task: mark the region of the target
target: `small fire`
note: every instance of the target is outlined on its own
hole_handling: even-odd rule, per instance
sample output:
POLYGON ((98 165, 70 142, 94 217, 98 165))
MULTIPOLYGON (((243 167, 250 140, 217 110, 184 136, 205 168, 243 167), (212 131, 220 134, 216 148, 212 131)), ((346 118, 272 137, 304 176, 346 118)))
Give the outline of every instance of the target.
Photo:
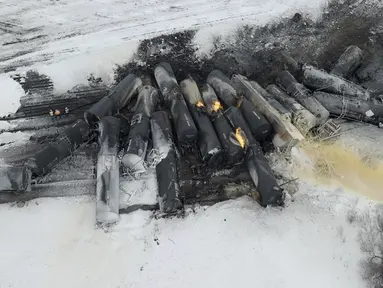
POLYGON ((246 142, 246 138, 244 133, 241 128, 236 128, 235 132, 235 136, 238 142, 242 148, 245 148, 246 142))
POLYGON ((243 100, 244 98, 242 94, 237 100, 236 107, 239 108, 240 108, 243 103, 243 100))
POLYGON ((205 106, 203 102, 201 101, 197 101, 195 105, 197 106, 195 107, 201 108, 205 106))
POLYGON ((216 112, 221 109, 223 109, 223 107, 219 101, 218 100, 214 101, 214 102, 212 106, 212 110, 215 112, 216 112))

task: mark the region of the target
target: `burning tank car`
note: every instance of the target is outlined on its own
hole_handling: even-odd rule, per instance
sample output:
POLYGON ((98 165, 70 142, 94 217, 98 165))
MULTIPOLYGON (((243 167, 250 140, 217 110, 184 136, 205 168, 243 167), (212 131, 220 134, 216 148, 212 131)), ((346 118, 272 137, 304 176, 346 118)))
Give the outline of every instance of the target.
POLYGON ((23 98, 20 109, 16 113, 1 119, 13 123, 12 130, 33 132, 30 139, 20 144, 12 143, 2 146, 1 156, 4 160, 1 170, 0 202, 24 201, 38 197, 46 197, 96 194, 96 221, 102 223, 113 223, 117 221, 119 212, 132 211, 128 207, 158 209, 165 214, 175 214, 188 204, 210 204, 244 195, 256 195, 261 205, 283 205, 284 195, 263 154, 262 145, 271 139, 273 128, 267 119, 246 99, 239 95, 228 77, 218 70, 212 72, 201 87, 190 77, 178 82, 169 63, 159 63, 153 71, 154 81, 145 81, 131 73, 111 89, 99 83, 75 88, 64 95, 53 96, 52 84, 45 76, 34 73, 21 77, 15 77, 29 92, 27 97, 23 98), (154 192, 155 201, 126 201, 126 188, 150 174, 156 179, 154 192))
POLYGON ((32 134, 29 140, 21 143, 3 143, 0 154, 4 160, 0 168, 0 202, 23 201, 38 197, 66 196, 88 194, 96 194, 96 221, 103 224, 116 223, 119 213, 127 213, 136 209, 154 209, 165 215, 173 215, 181 212, 186 204, 211 204, 245 195, 251 195, 263 206, 284 204, 285 195, 278 175, 274 174, 264 154, 266 148, 275 147, 288 150, 309 135, 331 136, 339 132, 340 127, 331 120, 331 116, 381 125, 383 113, 381 97, 371 94, 369 90, 344 78, 357 73, 361 60, 361 50, 351 45, 342 56, 331 72, 327 72, 303 63, 295 63, 294 59, 284 54, 294 71, 280 71, 276 76, 273 83, 266 88, 242 75, 235 74, 230 78, 219 70, 212 70, 203 82, 197 84, 191 76, 177 80, 171 64, 164 62, 158 63, 154 68, 151 75, 130 73, 115 86, 110 89, 99 82, 84 86, 76 87, 64 95, 53 97, 53 85, 46 76, 35 73, 15 77, 28 92, 17 112, 2 119, 12 123, 5 132, 27 131, 32 134))

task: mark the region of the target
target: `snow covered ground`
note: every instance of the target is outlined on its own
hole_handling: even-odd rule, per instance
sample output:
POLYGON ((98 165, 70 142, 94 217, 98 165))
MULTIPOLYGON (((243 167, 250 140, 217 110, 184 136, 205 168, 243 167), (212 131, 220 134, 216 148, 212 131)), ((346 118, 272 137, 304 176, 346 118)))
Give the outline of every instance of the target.
MULTIPOLYGON (((302 11, 314 17, 318 16, 320 9, 328 0, 317 0, 308 2, 307 0, 264 1, 258 0, 235 0, 191 1, 187 0, 167 1, 152 0, 148 1, 126 0, 50 0, 34 1, 22 0, 17 2, 9 1, 0 1, 0 41, 2 45, 0 51, 0 82, 4 81, 4 73, 17 70, 19 72, 34 69, 49 76, 53 81, 56 91, 62 93, 78 84, 86 83, 90 72, 102 78, 106 84, 113 81, 113 69, 115 65, 129 61, 138 46, 139 40, 178 30, 203 28, 196 39, 196 45, 207 49, 212 42, 212 34, 225 34, 242 24, 264 24, 284 16, 291 17, 296 11, 302 11)), ((0 107, 0 116, 14 111, 16 107, 0 107)), ((15 88, 12 97, 16 103, 21 96, 15 88)))
POLYGON ((359 288, 364 286, 357 268, 361 253, 355 237, 358 227, 348 223, 346 217, 348 211, 358 206, 365 207, 366 203, 341 192, 328 191, 304 185, 291 204, 285 209, 264 209, 248 198, 221 203, 206 209, 201 208, 184 219, 150 219, 151 212, 138 211, 121 217, 120 223, 107 233, 93 228, 95 210, 94 199, 85 198, 75 199, 48 199, 31 201, 26 207, 20 208, 2 204, 0 211, 0 254, 0 287, 234 287, 352 287, 359 288))
MULTIPOLYGON (((138 40, 178 30, 203 27, 214 25, 223 28, 222 24, 233 25, 241 22, 263 24, 274 18, 294 13, 299 10, 303 10, 308 13, 314 14, 327 1, 317 0, 308 2, 304 0, 271 1, 249 0, 206 1, 168 0, 163 1, 151 0, 147 1, 125 0, 60 0, 56 1, 46 0, 35 2, 21 0, 16 3, 5 1, 0 2, 1 27, 3 47, 0 53, 0 59, 5 59, 0 66, 3 70, 10 65, 25 66, 25 64, 46 62, 50 63, 65 59, 74 55, 95 53, 99 52, 101 57, 124 57, 130 52, 127 43, 133 40, 138 40), (109 51, 108 56, 104 53, 108 47, 115 50, 109 51)), ((94 59, 97 63, 101 59, 94 59)))
MULTIPOLYGON (((0 106, 0 116, 6 115, 12 112, 14 112, 19 108, 20 104, 19 100, 23 95, 24 97, 25 93, 20 84, 15 81, 5 74, 0 74, 0 90, 2 94, 2 100, 6 99, 6 101, 2 101, 1 105, 0 106)), ((0 124, 0 129, 2 129, 3 124, 0 124)))
MULTIPOLYGON (((347 216, 350 210, 362 211, 375 204, 365 199, 345 192, 339 188, 327 188, 317 182, 300 182, 300 190, 285 209, 270 208, 264 209, 247 197, 190 212, 185 218, 153 219, 151 212, 139 211, 121 217, 119 224, 106 233, 94 227, 95 206, 93 198, 37 199, 24 206, 0 205, 0 287, 199 287, 348 287, 363 287, 358 264, 362 256, 357 239, 358 225, 348 223, 347 216)), ((172 1, 82 0, 0 1, 0 38, 2 45, 0 52, 0 116, 16 110, 19 99, 24 93, 19 85, 8 77, 13 70, 24 71, 33 68, 51 77, 57 92, 63 92, 77 84, 85 82, 88 75, 93 73, 108 83, 112 82, 114 65, 128 61, 138 47, 138 40, 172 31, 189 28, 201 28, 194 41, 203 51, 208 51, 214 35, 229 33, 236 25, 245 23, 264 24, 284 16, 291 17, 297 10, 315 17, 326 0, 272 0, 268 1, 252 0, 172 1)), ((21 141, 29 135, 2 133, 2 142, 21 141)), ((0 122, 0 130, 7 124, 0 122)))

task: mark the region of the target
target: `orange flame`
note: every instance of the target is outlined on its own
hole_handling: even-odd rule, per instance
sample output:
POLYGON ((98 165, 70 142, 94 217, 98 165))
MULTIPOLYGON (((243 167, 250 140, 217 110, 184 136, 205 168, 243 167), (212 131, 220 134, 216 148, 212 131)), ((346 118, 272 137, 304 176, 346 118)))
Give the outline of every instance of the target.
POLYGON ((236 107, 239 108, 240 108, 243 103, 243 100, 244 98, 242 94, 237 100, 236 107))
POLYGON ((242 128, 236 128, 235 132, 235 136, 238 142, 242 148, 245 148, 246 143, 246 139, 244 135, 244 132, 240 129, 242 128))
POLYGON ((203 102, 201 101, 197 101, 195 105, 197 105, 195 106, 200 108, 205 106, 203 102))
POLYGON ((213 103, 212 108, 212 109, 215 113, 216 112, 220 109, 223 109, 223 107, 219 101, 217 100, 213 103))

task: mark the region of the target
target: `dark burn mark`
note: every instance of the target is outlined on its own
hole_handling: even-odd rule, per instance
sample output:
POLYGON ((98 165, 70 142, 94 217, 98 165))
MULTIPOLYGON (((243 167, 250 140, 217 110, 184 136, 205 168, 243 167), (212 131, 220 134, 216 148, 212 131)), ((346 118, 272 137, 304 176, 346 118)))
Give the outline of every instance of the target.
POLYGON ((316 23, 297 12, 292 18, 261 27, 249 26, 244 26, 237 30, 232 41, 228 44, 219 37, 215 39, 213 56, 208 59, 199 59, 195 57, 196 47, 191 43, 196 31, 188 30, 168 35, 164 35, 142 41, 132 62, 119 66, 115 71, 115 80, 119 81, 130 72, 152 74, 153 68, 158 62, 165 61, 170 62, 179 82, 189 74, 200 84, 204 82, 209 72, 215 69, 219 69, 229 76, 234 73, 240 73, 265 85, 270 84, 274 79, 275 73, 285 68, 286 63, 280 52, 287 51, 296 59, 301 62, 313 64, 325 69, 329 70, 345 49, 351 44, 360 46, 364 50, 371 54, 382 49, 381 45, 378 40, 382 38, 382 33, 369 33, 382 22, 382 8, 363 5, 354 5, 357 0, 347 0, 341 4, 337 1, 332 1, 325 10, 321 18, 316 23))
POLYGON ((292 19, 293 22, 298 22, 302 20, 302 15, 299 13, 295 13, 295 14, 292 19))
POLYGON ((27 71, 25 76, 22 76, 17 74, 12 77, 15 81, 19 82, 25 92, 25 93, 34 94, 40 95, 40 94, 44 95, 53 93, 53 83, 49 77, 47 75, 41 74, 36 71, 30 70, 31 71, 27 71))
POLYGON ((339 3, 338 1, 332 1, 323 15, 324 19, 321 24, 326 25, 325 33, 321 36, 324 46, 323 51, 319 57, 318 61, 322 68, 329 70, 335 63, 339 55, 350 45, 356 45, 366 51, 372 40, 380 36, 372 33, 375 28, 382 24, 382 8, 376 6, 376 4, 362 5, 356 6, 356 0, 347 0, 343 3, 339 3))
POLYGON ((195 57, 196 48, 191 44, 196 31, 192 30, 188 30, 168 35, 164 35, 148 40, 142 41, 135 56, 133 61, 117 67, 115 74, 116 83, 120 81, 127 75, 132 72, 139 74, 153 74, 154 67, 160 62, 165 61, 170 63, 178 80, 180 81, 190 75, 195 79, 198 84, 202 84, 210 72, 215 69, 219 69, 229 75, 235 72, 243 74, 249 77, 257 79, 257 76, 269 66, 274 71, 274 67, 281 68, 280 61, 278 53, 281 49, 272 45, 271 49, 258 51, 254 50, 254 38, 259 39, 256 34, 261 34, 269 30, 262 28, 256 28, 247 26, 240 29, 235 37, 238 39, 237 44, 232 46, 218 42, 222 40, 217 39, 216 47, 225 47, 215 51, 212 59, 199 59, 195 57))
POLYGON ((137 73, 139 75, 147 74, 152 75, 154 67, 160 62, 165 61, 171 64, 176 75, 177 79, 183 79, 190 73, 197 74, 200 68, 199 62, 194 56, 195 49, 191 43, 196 31, 187 30, 168 35, 163 35, 150 39, 146 39, 141 42, 134 58, 143 62, 141 65, 140 62, 131 62, 117 67, 115 74, 116 83, 120 81, 131 72, 137 73))

